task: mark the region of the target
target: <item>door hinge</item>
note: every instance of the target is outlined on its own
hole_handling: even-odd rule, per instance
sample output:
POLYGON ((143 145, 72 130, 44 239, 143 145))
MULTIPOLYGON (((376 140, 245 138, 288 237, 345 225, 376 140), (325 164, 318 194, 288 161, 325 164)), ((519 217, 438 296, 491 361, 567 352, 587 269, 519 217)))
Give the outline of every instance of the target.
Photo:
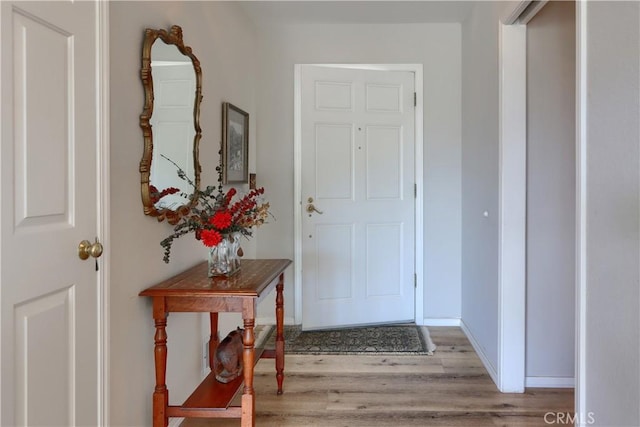
POLYGON ((414 273, 414 288, 417 288, 417 275, 418 274, 414 273))
POLYGON ((417 198, 417 183, 414 183, 414 198, 417 198))
POLYGON ((417 106, 417 94, 418 93, 414 92, 414 107, 417 106))

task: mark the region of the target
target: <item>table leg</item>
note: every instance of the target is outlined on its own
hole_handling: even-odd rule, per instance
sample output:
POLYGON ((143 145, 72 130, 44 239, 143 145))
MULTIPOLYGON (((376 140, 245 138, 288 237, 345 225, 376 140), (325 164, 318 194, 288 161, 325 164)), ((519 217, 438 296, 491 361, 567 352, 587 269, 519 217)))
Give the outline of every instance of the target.
POLYGON ((276 288, 276 341, 275 345, 276 349, 276 377, 278 386, 277 390, 277 394, 280 395, 283 393, 284 366, 284 328, 283 324, 284 320, 284 300, 283 295, 284 273, 281 273, 276 288))
POLYGON ((254 331, 255 317, 248 318, 244 317, 244 326, 243 343, 244 347, 243 358, 243 365, 244 385, 243 394, 241 400, 242 409, 241 420, 241 427, 255 427, 255 393, 253 385, 254 373, 254 356, 255 358, 254 346, 255 340, 254 331))
POLYGON ((210 312, 210 330, 209 353, 209 367, 213 373, 214 367, 214 359, 216 350, 219 343, 218 328, 218 312, 210 312))
POLYGON ((167 322, 167 315, 163 310, 154 308, 154 317, 156 330, 154 339, 155 339, 154 357, 155 361, 156 384, 153 396, 153 427, 167 427, 168 423, 168 418, 166 414, 168 403, 168 392, 166 384, 167 342, 166 326, 167 322))

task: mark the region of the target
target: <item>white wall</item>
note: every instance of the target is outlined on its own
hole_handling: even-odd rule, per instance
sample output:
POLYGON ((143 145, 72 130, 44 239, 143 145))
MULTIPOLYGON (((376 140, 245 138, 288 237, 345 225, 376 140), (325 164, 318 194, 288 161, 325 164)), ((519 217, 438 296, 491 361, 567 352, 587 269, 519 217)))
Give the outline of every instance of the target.
POLYGON ((526 364, 527 385, 572 385, 574 376, 575 286, 575 174, 576 170, 575 139, 575 3, 568 1, 548 3, 527 25, 527 241, 526 364))
MULTIPOLYGON (((257 146, 259 184, 266 187, 277 219, 270 227, 259 230, 258 255, 264 257, 293 257, 294 250, 293 207, 293 137, 294 63, 419 63, 424 65, 424 199, 425 203, 424 258, 424 318, 460 318, 460 217, 461 213, 460 174, 460 24, 364 25, 331 25, 330 24, 272 26, 259 28, 260 82, 258 89, 258 132, 260 136, 257 146)), ((285 288, 285 307, 292 307, 293 297, 293 286, 285 288)))
MULTIPOLYGON (((110 414, 112 426, 139 426, 151 424, 151 397, 155 383, 153 351, 154 328, 150 301, 137 296, 140 291, 205 259, 205 247, 187 235, 175 242, 170 264, 162 263, 163 251, 159 242, 171 232, 172 226, 143 215, 140 192, 140 176, 138 169, 143 147, 142 133, 139 127, 139 118, 143 105, 143 91, 140 75, 142 41, 145 28, 167 29, 174 24, 182 26, 185 43, 191 47, 201 63, 203 75, 203 100, 201 112, 202 139, 200 145, 203 185, 216 183, 215 167, 217 163, 221 129, 221 102, 230 101, 255 117, 255 37, 242 10, 236 4, 211 2, 110 2, 111 112, 111 232, 110 375, 111 381, 110 414)), ((180 404, 200 381, 202 336, 209 333, 201 328, 200 315, 175 313, 168 317, 168 384, 171 404, 180 404)), ((251 159, 255 159, 255 120, 250 133, 251 159)), ((255 241, 244 246, 248 258, 255 254, 255 241)))
MULTIPOLYGON (((112 253, 110 358, 111 366, 111 425, 147 425, 151 416, 151 395, 154 384, 153 357, 153 325, 150 302, 137 296, 140 291, 204 259, 205 251, 200 243, 185 236, 175 243, 170 264, 163 264, 159 242, 171 232, 171 226, 142 215, 138 167, 142 152, 142 137, 138 119, 143 103, 143 91, 139 76, 141 48, 144 28, 169 28, 172 24, 182 25, 185 41, 200 60, 203 72, 202 137, 200 148, 203 185, 214 183, 220 132, 221 101, 229 101, 250 112, 250 169, 258 171, 258 185, 265 186, 276 219, 261 228, 245 249, 246 256, 293 257, 293 64, 301 62, 425 63, 425 316, 455 318, 460 317, 460 31, 457 25, 365 26, 308 27, 299 27, 259 33, 260 46, 251 24, 237 5, 227 2, 111 2, 110 7, 111 83, 111 249, 112 253)), ((173 313, 168 320, 168 384, 172 403, 180 403, 200 380, 200 351, 203 339, 208 333, 198 315, 173 313)), ((285 307, 293 307, 292 286, 288 286, 285 307)), ((235 319, 226 317, 226 330, 235 319)), ((264 308, 264 317, 273 316, 264 308)))
POLYGON ((463 325, 472 338, 490 369, 496 370, 498 357, 498 192, 499 185, 498 154, 498 20, 504 4, 497 2, 479 2, 474 7, 472 14, 462 25, 462 231, 462 317, 463 325))
POLYGON ((597 426, 640 426, 640 277, 639 267, 640 251, 640 181, 639 177, 640 105, 640 2, 587 2, 582 5, 586 12, 586 68, 588 95, 586 99, 586 183, 586 285, 585 293, 586 328, 582 337, 586 340, 584 369, 586 402, 583 412, 591 412, 597 426))

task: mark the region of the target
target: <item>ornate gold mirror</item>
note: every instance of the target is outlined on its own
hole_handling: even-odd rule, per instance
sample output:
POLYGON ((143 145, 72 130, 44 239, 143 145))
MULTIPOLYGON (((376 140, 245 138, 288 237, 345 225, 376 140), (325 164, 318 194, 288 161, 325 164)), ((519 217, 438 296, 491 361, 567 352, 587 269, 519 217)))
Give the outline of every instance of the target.
POLYGON ((199 61, 192 52, 191 48, 183 44, 182 29, 178 26, 172 26, 170 31, 146 29, 142 53, 142 63, 141 76, 144 88, 145 98, 144 110, 139 117, 144 139, 144 150, 140 165, 142 201, 145 214, 157 217, 158 221, 166 220, 174 225, 197 201, 191 197, 200 184, 199 143, 201 132, 199 121, 199 114, 201 98, 201 70, 199 61), (178 171, 184 172, 183 178, 179 177, 178 171))

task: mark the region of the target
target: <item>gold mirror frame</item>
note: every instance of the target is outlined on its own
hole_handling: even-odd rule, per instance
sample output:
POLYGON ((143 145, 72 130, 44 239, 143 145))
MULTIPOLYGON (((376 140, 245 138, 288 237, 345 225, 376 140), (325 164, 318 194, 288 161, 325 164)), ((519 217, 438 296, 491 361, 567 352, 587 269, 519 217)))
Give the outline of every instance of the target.
POLYGON ((199 122, 200 104, 202 99, 201 88, 202 75, 199 61, 193 53, 190 47, 184 45, 181 26, 173 25, 168 33, 165 29, 158 30, 146 29, 142 53, 142 60, 141 77, 144 89, 145 99, 144 109, 140 117, 140 125, 142 129, 144 141, 144 152, 140 163, 141 183, 141 191, 144 214, 156 217, 159 222, 165 219, 172 225, 176 224, 182 216, 187 215, 192 207, 197 203, 197 199, 193 197, 190 203, 180 206, 175 210, 164 208, 158 210, 152 201, 150 186, 151 165, 153 158, 153 136, 150 122, 154 106, 154 96, 151 63, 151 53, 153 44, 158 38, 168 45, 175 45, 181 53, 191 59, 196 77, 196 87, 194 105, 194 123, 195 133, 193 145, 194 177, 195 190, 200 189, 200 177, 201 167, 199 161, 199 143, 201 136, 201 130, 199 122))

